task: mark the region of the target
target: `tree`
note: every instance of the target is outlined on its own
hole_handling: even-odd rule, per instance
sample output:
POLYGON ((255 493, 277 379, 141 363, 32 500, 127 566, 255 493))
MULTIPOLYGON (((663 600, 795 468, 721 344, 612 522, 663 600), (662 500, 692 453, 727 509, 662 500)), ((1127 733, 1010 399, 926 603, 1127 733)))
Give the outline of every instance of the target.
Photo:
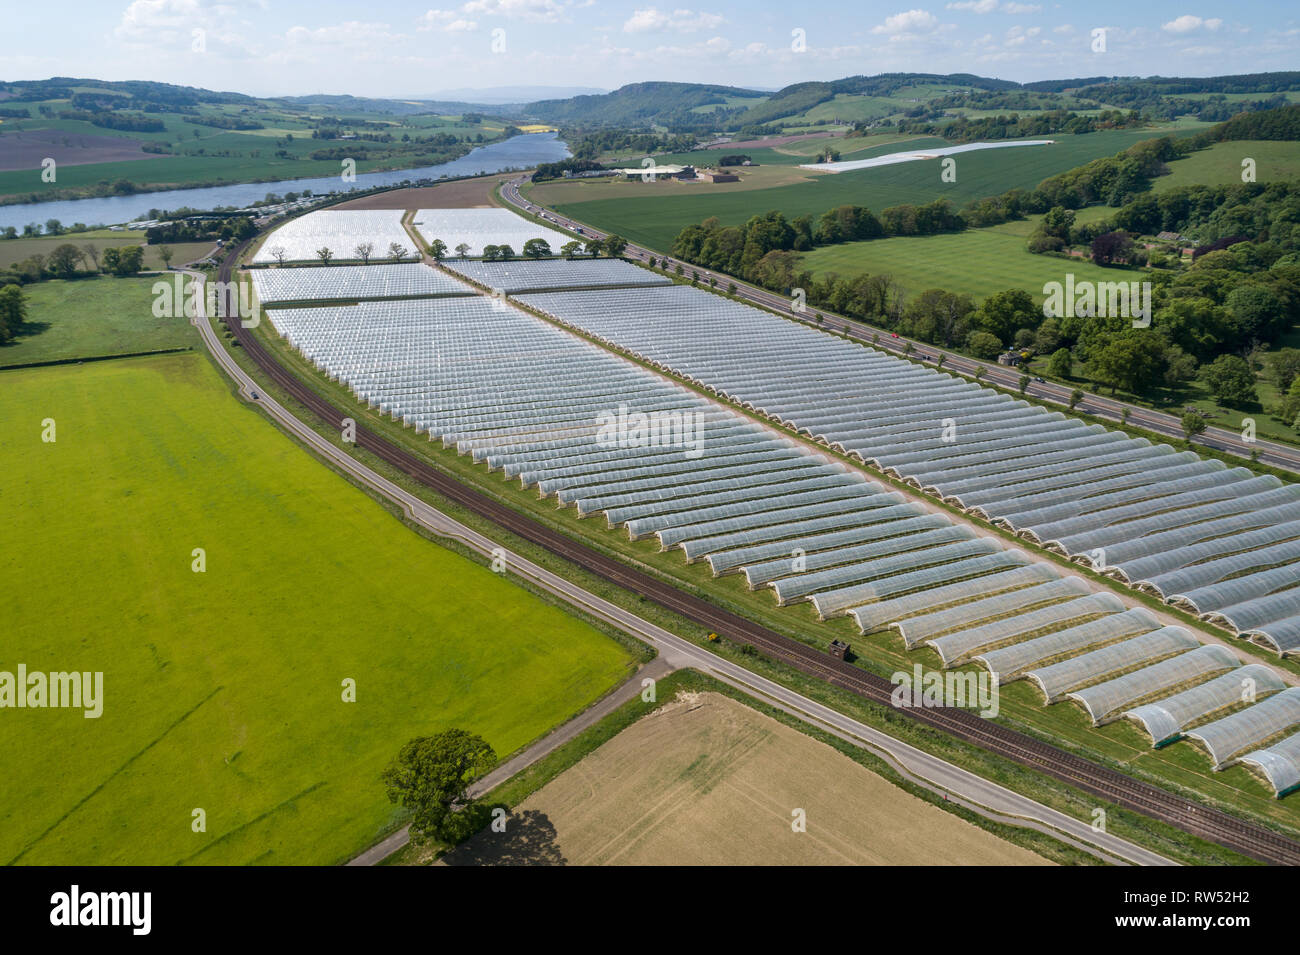
POLYGON ((395 261, 400 261, 405 258, 409 254, 405 246, 398 242, 393 242, 389 244, 387 251, 389 258, 395 261))
POLYGON ((506 244, 498 245, 498 255, 501 261, 507 261, 515 257, 516 253, 510 245, 506 244))
POLYGON ((471 250, 471 246, 467 243, 461 242, 455 248, 457 255, 462 259, 468 256, 468 255, 471 250))
POLYGON ((1285 307, 1276 292, 1269 288, 1258 285, 1239 285, 1229 292, 1224 302, 1227 312, 1241 339, 1246 342, 1256 339, 1269 340, 1285 329, 1288 323, 1285 307))
POLYGON ((328 266, 334 255, 330 247, 324 246, 315 251, 323 266, 328 266))
POLYGON ((1091 246, 1091 253, 1094 263, 1101 265, 1108 265, 1119 262, 1127 262, 1133 251, 1133 241, 1127 232, 1115 231, 1099 235, 1093 239, 1091 246))
POLYGON ((45 225, 45 234, 55 236, 63 234, 64 230, 61 221, 55 218, 50 218, 45 225))
POLYGON ((364 265, 368 265, 375 249, 372 242, 367 241, 358 244, 353 250, 355 257, 361 261, 364 265))
POLYGON ((402 747, 397 757, 382 774, 389 800, 406 808, 411 814, 411 831, 418 841, 431 838, 452 842, 460 835, 466 817, 454 814, 455 807, 465 808, 473 803, 468 794, 468 787, 496 763, 496 755, 489 744, 479 736, 459 729, 450 729, 432 736, 412 739, 402 747))
MULTIPOLYGON (((115 275, 122 276, 133 275, 139 272, 143 265, 143 248, 139 246, 128 246, 118 249, 117 263, 112 270, 115 275)), ((106 251, 105 259, 109 258, 106 251)))
POLYGON ((1051 354, 1048 363, 1047 370, 1050 375, 1057 378, 1068 378, 1072 370, 1073 361, 1071 351, 1067 348, 1061 348, 1051 354))
POLYGON ((1068 406, 1070 410, 1074 410, 1080 402, 1084 399, 1085 395, 1082 391, 1076 389, 1071 392, 1068 401, 1068 406))
POLYGON ((523 248, 523 253, 527 258, 538 259, 551 256, 552 252, 549 244, 545 239, 539 238, 535 238, 525 241, 523 248))
POLYGON ((440 239, 435 239, 428 245, 428 254, 437 262, 441 262, 445 258, 448 248, 445 242, 440 239))
POLYGON ((1232 406, 1242 406, 1258 403, 1254 374, 1246 360, 1236 355, 1221 355, 1208 365, 1201 367, 1201 377, 1221 404, 1232 406))
POLYGON ((581 250, 581 243, 575 239, 564 244, 561 248, 561 252, 567 260, 574 260, 581 250))
POLYGON ((103 250, 102 259, 102 270, 107 273, 116 273, 118 269, 121 255, 121 251, 119 247, 111 246, 103 250))
POLYGON ((64 278, 71 278, 76 272, 81 256, 77 247, 69 243, 58 245, 50 254, 47 261, 48 268, 55 274, 64 278))
POLYGON ((989 296, 974 312, 974 324, 997 338, 1001 344, 1009 343, 1019 328, 1032 328, 1041 316, 1041 311, 1035 307, 1033 299, 1029 292, 1022 289, 1009 289, 989 296))
POLYGON ((1029 375, 1022 375, 1018 381, 1018 392, 1024 395, 1031 380, 1029 375))
POLYGON ((276 259, 278 265, 283 266, 287 256, 287 250, 282 246, 277 246, 269 250, 272 257, 276 259))
POLYGON ((604 250, 608 256, 616 258, 622 255, 628 245, 627 240, 615 234, 610 234, 604 241, 604 250))
POLYGON ((16 284, 9 284, 0 289, 0 341, 8 341, 14 336, 25 322, 27 315, 27 302, 21 287, 16 284))
POLYGON ((100 267, 100 255, 99 248, 93 243, 88 242, 82 246, 82 254, 93 263, 94 271, 98 271, 100 267))
POLYGON ((170 264, 174 256, 174 251, 169 245, 160 245, 157 250, 159 257, 162 261, 166 270, 170 270, 170 264))
POLYGON ((971 354, 980 359, 987 360, 996 358, 1002 349, 1002 342, 994 335, 986 331, 976 329, 968 335, 966 345, 971 354))
POLYGON ((485 262, 496 261, 500 256, 500 246, 493 244, 487 244, 482 247, 482 258, 485 262))
POLYGON ((1300 374, 1300 349, 1290 348, 1283 348, 1269 354, 1266 359, 1269 374, 1280 393, 1288 391, 1295 380, 1300 374))
POLYGON ((1180 421, 1181 427, 1186 439, 1190 441, 1193 436, 1201 434, 1205 431, 1207 426, 1205 420, 1199 412, 1189 410, 1183 414, 1180 421))
POLYGON ((1129 330, 1111 336, 1101 347, 1093 349, 1085 366, 1085 373, 1091 380, 1109 385, 1113 394, 1118 388, 1137 393, 1146 392, 1162 380, 1167 368, 1166 347, 1162 340, 1141 330, 1129 330))
POLYGON ((594 258, 600 256, 604 248, 601 240, 593 238, 589 240, 585 243, 585 250, 587 254, 594 258))

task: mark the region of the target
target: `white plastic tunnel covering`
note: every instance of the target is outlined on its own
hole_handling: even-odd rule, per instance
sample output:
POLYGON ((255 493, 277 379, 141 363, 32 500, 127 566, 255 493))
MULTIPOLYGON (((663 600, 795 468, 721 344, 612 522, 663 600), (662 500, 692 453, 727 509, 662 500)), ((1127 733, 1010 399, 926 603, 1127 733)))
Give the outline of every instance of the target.
POLYGON ((1238 712, 1187 732, 1187 737, 1200 743, 1209 753, 1216 771, 1225 768, 1235 762, 1234 758, 1250 747, 1300 723, 1300 687, 1288 689, 1238 712))
POLYGON ((1274 790, 1275 795, 1279 798, 1300 787, 1300 733, 1296 733, 1278 743, 1264 749, 1256 750, 1241 757, 1239 761, 1255 770, 1267 780, 1274 790))
POLYGON ((1067 697, 1085 708, 1094 725, 1101 725, 1117 717, 1121 709, 1139 700, 1218 671, 1232 669, 1240 663, 1237 657, 1226 647, 1216 644, 1202 646, 1179 655, 1101 683, 1069 693, 1067 697))
POLYGON ((1123 713, 1123 717, 1139 724, 1152 739, 1153 746, 1160 746, 1179 737, 1185 727, 1222 708, 1241 702, 1248 694, 1253 693, 1256 698, 1285 688, 1285 684, 1273 669, 1262 664, 1252 663, 1169 697, 1135 707, 1123 713))

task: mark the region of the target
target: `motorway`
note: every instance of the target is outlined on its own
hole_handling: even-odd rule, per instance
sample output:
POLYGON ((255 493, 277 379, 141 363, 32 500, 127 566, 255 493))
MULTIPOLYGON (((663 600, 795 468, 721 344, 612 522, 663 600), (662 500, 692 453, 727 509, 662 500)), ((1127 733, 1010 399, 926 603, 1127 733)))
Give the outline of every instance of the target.
MULTIPOLYGON (((750 644, 770 657, 886 707, 891 707, 892 682, 683 592, 671 584, 630 567, 508 507, 456 479, 406 449, 357 426, 356 444, 448 499, 488 519, 504 529, 632 592, 647 598, 739 644, 750 644)), ((1102 801, 1143 813, 1256 859, 1279 864, 1300 864, 1300 844, 1274 831, 1211 808, 1195 805, 1186 799, 961 709, 920 707, 895 711, 1071 785, 1102 801)), ((280 387, 332 428, 340 428, 345 415, 290 372, 237 320, 226 321, 249 357, 280 387)), ((226 283, 247 242, 228 250, 219 278, 226 283)), ((427 506, 406 494, 408 514, 427 506)), ((711 656, 710 673, 723 662, 711 656)), ((573 586, 555 576, 556 587, 573 586)))
MULTIPOLYGON (((779 312, 784 317, 840 334, 854 340, 902 356, 910 344, 911 358, 934 364, 943 356, 943 369, 972 377, 983 368, 983 381, 1016 392, 1023 372, 1015 368, 983 362, 922 342, 906 339, 858 320, 848 319, 822 308, 794 312, 791 299, 718 272, 719 287, 735 283, 735 298, 779 312), (809 317, 816 311, 826 320, 819 326, 809 317)), ((1209 448, 1247 458, 1256 450, 1262 463, 1300 473, 1300 449, 1263 439, 1247 442, 1235 431, 1210 425, 1194 442, 1209 448)), ((1121 422, 1124 409, 1128 410, 1128 423, 1180 442, 1184 439, 1180 418, 1091 393, 1075 409, 1103 419, 1121 422)), ((545 215, 550 223, 573 232, 581 228, 583 238, 604 239, 606 233, 541 206, 522 196, 518 188, 528 179, 526 175, 505 181, 499 192, 505 201, 532 215, 545 215)), ((1031 381, 1026 390, 1028 396, 1066 406, 1074 389, 1056 383, 1031 381)), ((651 257, 661 261, 664 269, 675 267, 676 262, 655 251, 629 243, 624 256, 645 264, 651 257)), ((682 261, 685 270, 698 270, 706 284, 712 272, 682 261)))

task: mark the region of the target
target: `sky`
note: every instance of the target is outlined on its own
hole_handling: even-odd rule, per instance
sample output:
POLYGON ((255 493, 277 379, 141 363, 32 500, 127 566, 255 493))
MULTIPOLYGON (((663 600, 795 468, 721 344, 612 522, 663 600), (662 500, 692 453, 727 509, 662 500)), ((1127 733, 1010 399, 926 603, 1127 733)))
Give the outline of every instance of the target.
POLYGON ((152 80, 267 96, 323 93, 411 99, 453 89, 536 85, 612 89, 631 82, 666 80, 773 89, 797 82, 894 71, 965 72, 1019 81, 1090 76, 1207 75, 1300 69, 1300 6, 1274 1, 1206 4, 1195 0, 1094 0, 1072 3, 1007 0, 819 0, 815 3, 721 0, 680 0, 691 7, 632 0, 485 0, 362 3, 328 0, 58 0, 57 4, 9 4, 0 27, 0 80, 35 79, 58 75, 114 80, 152 80))

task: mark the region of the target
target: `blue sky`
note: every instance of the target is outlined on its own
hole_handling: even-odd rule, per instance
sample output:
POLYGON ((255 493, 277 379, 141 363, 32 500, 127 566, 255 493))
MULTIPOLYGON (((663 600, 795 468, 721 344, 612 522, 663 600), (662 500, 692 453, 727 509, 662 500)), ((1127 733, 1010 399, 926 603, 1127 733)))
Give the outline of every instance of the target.
POLYGON ((602 87, 655 79, 773 88, 799 81, 894 71, 967 72, 1021 81, 1095 75, 1210 75, 1299 68, 1300 14, 1294 5, 1273 2, 1203 3, 1192 0, 1106 0, 1072 3, 983 0, 868 2, 841 0, 795 3, 766 0, 679 0, 663 4, 634 0, 481 0, 365 3, 246 0, 61 0, 56 4, 11 4, 4 17, 6 36, 0 46, 0 78, 8 80, 64 75, 157 80, 265 95, 320 93, 407 97, 458 88, 530 85, 602 87), (1093 30, 1105 29, 1105 51, 1093 51, 1093 30))

